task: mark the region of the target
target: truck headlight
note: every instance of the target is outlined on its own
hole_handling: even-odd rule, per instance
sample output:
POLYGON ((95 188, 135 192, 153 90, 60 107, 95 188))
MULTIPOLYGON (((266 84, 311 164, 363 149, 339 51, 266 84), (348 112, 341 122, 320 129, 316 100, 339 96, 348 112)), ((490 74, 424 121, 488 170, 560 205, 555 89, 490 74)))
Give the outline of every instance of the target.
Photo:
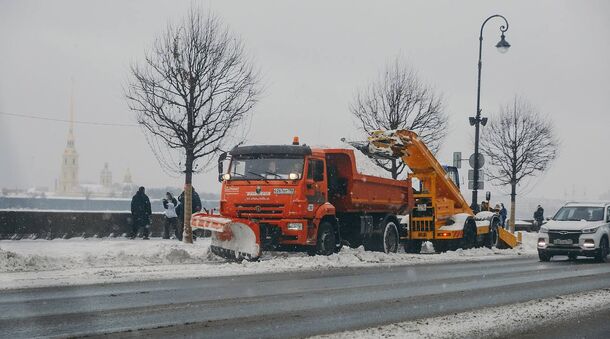
POLYGON ((582 233, 587 234, 596 233, 599 228, 599 226, 596 226, 598 227, 594 227, 585 229, 582 230, 582 233))
POLYGON ((295 230, 299 231, 303 229, 303 224, 299 222, 296 222, 292 223, 288 223, 287 225, 287 229, 290 230, 295 230))
POLYGON ((226 173, 222 175, 222 179, 225 180, 230 180, 231 176, 229 173, 226 173))
POLYGON ((299 174, 297 173, 293 173, 295 172, 289 174, 289 179, 292 180, 298 180, 299 178, 299 174))
POLYGON ((539 231, 541 233, 548 233, 549 229, 548 231, 548 228, 544 227, 541 227, 539 231))

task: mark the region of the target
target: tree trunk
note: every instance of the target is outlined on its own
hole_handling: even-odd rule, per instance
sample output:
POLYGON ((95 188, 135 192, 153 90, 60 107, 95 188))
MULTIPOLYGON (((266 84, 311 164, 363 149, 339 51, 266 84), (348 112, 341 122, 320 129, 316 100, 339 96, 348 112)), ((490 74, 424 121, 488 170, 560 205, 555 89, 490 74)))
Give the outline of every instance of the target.
POLYGON ((510 232, 513 233, 515 232, 515 219, 516 211, 515 213, 516 207, 516 182, 512 181, 511 184, 511 202, 510 223, 510 232))
POLYGON ((183 236, 183 242, 186 243, 192 244, 193 242, 191 223, 190 224, 192 213, 192 184, 193 162, 189 156, 187 158, 185 172, 184 201, 183 199, 184 207, 184 213, 183 236))
POLYGON ((398 176, 398 171, 397 160, 393 159, 391 161, 392 166, 391 168, 391 172, 392 178, 396 180, 398 176))

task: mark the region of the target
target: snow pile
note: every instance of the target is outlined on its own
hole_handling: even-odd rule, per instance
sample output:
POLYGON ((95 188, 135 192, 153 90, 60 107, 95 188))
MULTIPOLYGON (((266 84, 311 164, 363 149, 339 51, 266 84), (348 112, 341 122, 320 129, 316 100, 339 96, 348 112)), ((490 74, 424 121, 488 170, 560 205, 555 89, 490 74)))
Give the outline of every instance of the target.
POLYGON ((302 269, 331 268, 366 266, 385 264, 396 265, 404 264, 435 263, 462 261, 494 260, 500 257, 508 258, 523 255, 532 255, 532 251, 521 248, 508 250, 490 249, 485 247, 466 250, 460 249, 443 253, 434 254, 432 245, 427 242, 422 249, 422 254, 410 254, 402 252, 389 254, 378 252, 365 251, 362 246, 355 249, 344 247, 339 253, 328 256, 318 256, 310 257, 305 254, 291 253, 266 253, 259 262, 242 263, 247 267, 258 267, 265 270, 270 263, 277 268, 298 268, 302 269))
POLYGON ((527 302, 466 312, 387 325, 356 331, 350 331, 329 335, 319 336, 315 338, 443 338, 473 338, 510 337, 534 328, 547 326, 568 321, 575 321, 574 318, 582 318, 592 313, 608 307, 610 303, 610 289, 594 291, 551 298, 534 300, 527 302))
POLYGON ((209 245, 207 241, 190 246, 177 241, 150 240, 150 241, 119 239, 90 239, 75 238, 71 239, 39 240, 0 241, 0 272, 37 271, 92 267, 143 266, 161 264, 193 264, 211 260, 208 250, 209 245))

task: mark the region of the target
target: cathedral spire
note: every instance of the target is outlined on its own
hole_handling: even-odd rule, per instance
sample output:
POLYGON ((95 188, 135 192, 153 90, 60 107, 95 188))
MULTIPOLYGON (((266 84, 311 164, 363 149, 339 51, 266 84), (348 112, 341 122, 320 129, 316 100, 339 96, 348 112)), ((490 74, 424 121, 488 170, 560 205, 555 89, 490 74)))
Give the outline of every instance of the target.
POLYGON ((67 143, 68 147, 74 147, 74 140, 75 142, 74 133, 74 83, 73 78, 71 84, 70 105, 70 118, 69 131, 67 143))
POLYGON ((78 195, 80 192, 80 188, 78 174, 79 169, 78 158, 79 157, 75 147, 74 126, 74 92, 73 79, 72 82, 70 100, 70 122, 66 147, 63 153, 61 167, 61 172, 59 180, 59 185, 57 188, 57 193, 65 195, 78 195))

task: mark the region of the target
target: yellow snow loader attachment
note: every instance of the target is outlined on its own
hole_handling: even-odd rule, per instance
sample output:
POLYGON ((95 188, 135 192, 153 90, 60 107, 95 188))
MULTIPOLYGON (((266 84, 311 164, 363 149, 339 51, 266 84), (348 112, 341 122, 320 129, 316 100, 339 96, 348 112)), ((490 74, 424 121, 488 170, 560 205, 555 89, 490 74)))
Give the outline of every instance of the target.
POLYGON ((420 183, 414 195, 415 202, 410 217, 408 237, 417 252, 420 247, 422 241, 432 241, 435 247, 446 249, 454 247, 470 248, 481 244, 490 247, 495 246, 501 248, 509 247, 513 248, 519 244, 519 239, 501 227, 499 214, 490 212, 474 214, 467 201, 462 195, 458 186, 450 177, 445 169, 414 131, 407 130, 372 131, 366 143, 349 142, 355 147, 368 156, 389 159, 401 159, 410 170, 409 177, 413 183, 420 183))

